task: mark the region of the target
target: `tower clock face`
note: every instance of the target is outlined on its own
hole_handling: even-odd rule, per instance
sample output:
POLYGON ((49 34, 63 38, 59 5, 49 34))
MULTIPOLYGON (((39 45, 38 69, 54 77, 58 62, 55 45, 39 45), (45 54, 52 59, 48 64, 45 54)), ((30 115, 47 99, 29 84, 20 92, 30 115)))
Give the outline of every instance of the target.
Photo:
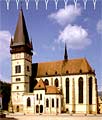
POLYGON ((15 54, 15 59, 20 59, 21 58, 21 54, 15 54))

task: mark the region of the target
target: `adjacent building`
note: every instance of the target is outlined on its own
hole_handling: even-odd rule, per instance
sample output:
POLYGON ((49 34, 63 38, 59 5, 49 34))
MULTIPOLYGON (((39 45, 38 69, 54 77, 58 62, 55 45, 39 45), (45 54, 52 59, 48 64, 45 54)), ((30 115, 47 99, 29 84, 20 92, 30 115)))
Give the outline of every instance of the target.
POLYGON ((67 48, 65 44, 64 60, 38 63, 32 63, 33 47, 32 42, 29 38, 28 33, 26 26, 25 19, 23 14, 23 10, 21 9, 19 13, 19 16, 14 37, 11 41, 10 47, 12 71, 11 76, 12 79, 11 84, 12 82, 11 91, 11 96, 12 110, 15 112, 21 112, 29 114, 59 114, 63 112, 70 113, 83 113, 87 114, 92 113, 96 114, 97 112, 97 81, 95 76, 95 72, 91 67, 88 62, 86 58, 83 58, 69 59, 67 53, 67 48))

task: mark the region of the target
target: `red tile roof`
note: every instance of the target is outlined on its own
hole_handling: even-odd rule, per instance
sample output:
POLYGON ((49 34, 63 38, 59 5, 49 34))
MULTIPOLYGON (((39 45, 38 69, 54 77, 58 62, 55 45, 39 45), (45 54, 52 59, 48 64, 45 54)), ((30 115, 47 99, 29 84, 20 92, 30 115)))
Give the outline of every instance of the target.
POLYGON ((60 92, 56 86, 47 86, 49 85, 46 86, 43 81, 44 80, 40 79, 36 86, 35 85, 34 90, 45 90, 45 93, 48 94, 60 94, 60 92))
POLYGON ((45 89, 45 85, 42 79, 41 78, 35 87, 34 90, 37 90, 40 89, 38 90, 45 89))
POLYGON ((41 76, 43 77, 47 75, 48 76, 60 75, 64 75, 79 74, 94 73, 94 72, 88 62, 85 58, 81 58, 79 59, 75 59, 65 60, 59 61, 49 62, 39 63, 33 64, 32 75, 36 77, 41 77, 41 76), (36 74, 36 75, 33 74, 37 73, 36 74))

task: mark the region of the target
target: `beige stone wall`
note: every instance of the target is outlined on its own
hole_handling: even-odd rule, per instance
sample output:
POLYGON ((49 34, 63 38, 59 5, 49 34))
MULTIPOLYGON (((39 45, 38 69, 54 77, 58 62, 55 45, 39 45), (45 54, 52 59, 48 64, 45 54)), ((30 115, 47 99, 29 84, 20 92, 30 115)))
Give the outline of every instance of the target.
POLYGON ((33 97, 35 97, 33 93, 31 94, 27 94, 23 95, 23 113, 26 114, 34 114, 35 110, 35 105, 34 107, 35 103, 34 102, 35 98, 33 97), (28 97, 30 98, 31 102, 31 106, 28 107, 27 105, 27 101, 28 97))
POLYGON ((17 111, 17 106, 19 106, 19 112, 22 111, 23 111, 23 107, 21 106, 23 106, 23 102, 22 97, 23 93, 28 92, 29 92, 29 82, 31 74, 32 66, 32 58, 31 56, 27 54, 22 52, 23 53, 16 53, 11 55, 12 72, 11 78, 12 77, 11 93, 11 97, 12 103, 14 107, 13 106, 14 111, 17 111), (21 73, 15 73, 15 66, 18 66, 16 65, 21 65, 21 73), (20 78, 20 81, 16 81, 16 78, 20 78), (27 71, 27 66, 29 66, 29 71, 27 71))

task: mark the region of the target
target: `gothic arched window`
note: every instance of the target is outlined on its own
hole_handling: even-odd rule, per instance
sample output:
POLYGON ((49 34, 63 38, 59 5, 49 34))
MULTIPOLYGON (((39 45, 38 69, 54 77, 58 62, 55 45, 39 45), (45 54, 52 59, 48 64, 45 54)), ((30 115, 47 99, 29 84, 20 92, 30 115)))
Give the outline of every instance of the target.
POLYGON ((78 82, 79 90, 79 103, 83 103, 83 79, 84 78, 80 77, 78 82))
POLYGON ((89 80, 89 104, 92 104, 92 77, 90 77, 89 80))
POLYGON ((58 87, 59 85, 57 77, 55 80, 55 86, 58 87))
POLYGON ((49 85, 49 83, 48 79, 45 79, 45 85, 49 85))
POLYGON ((69 78, 66 78, 66 103, 69 103, 69 78))
POLYGON ((27 99, 27 107, 30 107, 31 105, 31 101, 29 96, 27 99))
POLYGON ((49 101, 50 100, 46 99, 46 107, 49 107, 49 101))
POLYGON ((54 99, 52 99, 52 107, 54 107, 54 99))
POLYGON ((57 97, 56 102, 56 106, 58 109, 59 105, 59 99, 57 97))

